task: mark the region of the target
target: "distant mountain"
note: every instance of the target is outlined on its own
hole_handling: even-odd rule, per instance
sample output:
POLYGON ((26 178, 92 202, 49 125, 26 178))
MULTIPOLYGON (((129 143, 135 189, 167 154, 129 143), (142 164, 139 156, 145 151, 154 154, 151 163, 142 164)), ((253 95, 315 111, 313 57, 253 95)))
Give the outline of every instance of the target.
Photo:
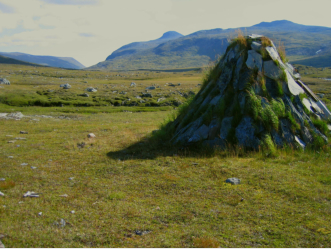
POLYGON ((173 31, 170 31, 163 34, 162 37, 158 38, 158 39, 145 42, 134 42, 123 46, 114 52, 105 59, 107 60, 111 60, 117 57, 126 56, 134 54, 143 50, 153 48, 165 42, 181 37, 183 37, 183 35, 177 32, 173 31))
POLYGON ((316 65, 331 66, 331 28, 316 26, 310 26, 298 24, 285 20, 264 22, 248 27, 244 27, 233 29, 223 29, 203 30, 184 36, 176 32, 172 31, 166 33, 160 38, 155 40, 144 42, 135 42, 121 47, 106 58, 106 60, 88 68, 98 70, 118 70, 141 69, 163 69, 176 68, 199 67, 203 66, 214 60, 220 55, 224 53, 229 42, 232 38, 236 37, 236 30, 240 29, 245 35, 252 34, 261 34, 269 37, 273 40, 284 43, 286 50, 287 56, 291 62, 299 63, 298 61, 305 62, 305 65, 314 66, 316 65))
POLYGON ((12 64, 19 65, 36 66, 42 66, 40 65, 31 63, 23 61, 18 60, 3 56, 0 55, 0 64, 12 64))
POLYGON ((70 57, 65 57, 45 56, 40 56, 27 54, 23 53, 13 52, 0 52, 0 55, 19 60, 27 62, 34 63, 46 66, 63 68, 74 69, 81 69, 85 67, 85 66, 80 63, 76 60, 70 57))

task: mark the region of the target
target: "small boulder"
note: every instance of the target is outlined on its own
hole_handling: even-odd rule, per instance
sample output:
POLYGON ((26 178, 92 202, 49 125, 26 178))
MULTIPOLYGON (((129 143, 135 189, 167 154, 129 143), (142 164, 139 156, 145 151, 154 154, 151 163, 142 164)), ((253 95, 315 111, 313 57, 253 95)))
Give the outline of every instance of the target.
POLYGON ((5 78, 0 78, 0 84, 9 85, 10 85, 10 81, 5 78))
POLYGON ((224 182, 229 183, 233 184, 231 185, 236 185, 240 184, 241 180, 240 182, 240 179, 236 178, 229 178, 224 182))
POLYGON ((20 134, 28 134, 28 132, 26 131, 20 131, 20 134))
POLYGON ((130 86, 133 87, 137 86, 136 85, 136 83, 135 82, 131 82, 130 86))
POLYGON ((71 85, 67 83, 68 84, 64 84, 63 87, 63 89, 70 89, 71 87, 71 85))
POLYGON ((90 133, 86 136, 88 136, 88 138, 96 138, 96 135, 92 133, 90 133))
POLYGON ((153 90, 157 88, 154 86, 150 86, 145 88, 147 89, 145 90, 153 90))
POLYGON ((96 89, 92 87, 88 87, 87 89, 86 87, 86 91, 91 92, 97 92, 97 89, 96 89))

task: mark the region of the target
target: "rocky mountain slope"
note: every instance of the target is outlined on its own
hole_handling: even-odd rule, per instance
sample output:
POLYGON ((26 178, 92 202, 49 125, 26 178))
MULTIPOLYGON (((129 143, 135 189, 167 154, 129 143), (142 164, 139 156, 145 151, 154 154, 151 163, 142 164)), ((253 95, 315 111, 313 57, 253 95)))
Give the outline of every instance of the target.
POLYGON ((0 55, 14 59, 22 61, 27 62, 38 64, 45 66, 64 68, 71 69, 81 69, 85 67, 84 65, 83 65, 73 58, 69 57, 65 57, 45 56, 40 56, 27 54, 23 53, 13 52, 0 52, 0 55))
MULTIPOLYGON (((115 51, 104 61, 89 68, 92 69, 119 70, 136 69, 163 69, 176 68, 199 67, 206 65, 211 61, 214 61, 217 57, 225 52, 229 40, 236 36, 236 29, 215 29, 199 31, 186 36, 173 36, 167 40, 158 39, 153 41, 128 44, 115 51)), ((245 33, 255 33, 262 34, 274 40, 277 45, 280 42, 284 43, 289 60, 294 63, 299 63, 311 66, 331 66, 331 28, 315 26, 308 26, 294 23, 286 20, 281 21, 265 22, 249 27, 238 28, 245 33)))

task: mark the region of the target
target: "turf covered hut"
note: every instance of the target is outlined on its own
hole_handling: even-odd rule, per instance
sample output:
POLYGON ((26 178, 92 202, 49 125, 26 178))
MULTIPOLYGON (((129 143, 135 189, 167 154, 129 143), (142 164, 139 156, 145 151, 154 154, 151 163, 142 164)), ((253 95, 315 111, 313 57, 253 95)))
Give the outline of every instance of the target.
POLYGON ((251 35, 246 37, 238 36, 228 47, 225 54, 209 72, 199 93, 190 101, 182 106, 179 114, 175 120, 167 124, 165 129, 172 134, 171 142, 175 144, 201 144, 223 148, 228 145, 235 144, 245 148, 257 150, 262 147, 273 148, 286 146, 301 148, 308 146, 316 146, 321 147, 327 143, 329 131, 327 124, 330 120, 331 114, 322 101, 300 80, 300 76, 293 66, 286 61, 284 48, 277 49, 272 41, 266 37, 259 35, 251 35))

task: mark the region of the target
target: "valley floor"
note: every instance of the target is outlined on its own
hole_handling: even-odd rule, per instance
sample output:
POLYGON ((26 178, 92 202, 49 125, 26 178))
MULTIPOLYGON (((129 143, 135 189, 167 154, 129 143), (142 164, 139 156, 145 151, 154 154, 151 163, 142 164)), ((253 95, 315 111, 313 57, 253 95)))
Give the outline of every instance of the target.
MULTIPOLYGON (((201 72, 91 72, 3 65, 0 77, 7 77, 12 84, 0 87, 0 192, 5 195, 0 197, 0 239, 6 247, 331 247, 331 178, 330 174, 331 156, 329 152, 301 152, 288 149, 280 151, 276 157, 268 158, 260 152, 243 154, 240 150, 223 152, 193 151, 186 148, 175 148, 163 142, 151 138, 151 134, 173 112, 175 101, 186 101, 185 93, 199 91, 202 76, 201 72), (147 90, 154 95, 135 106, 112 106, 114 101, 129 101, 146 92, 148 86, 156 86, 155 90, 147 90), (78 96, 91 86, 99 89, 87 98, 78 96), (241 179, 241 185, 232 185, 224 182, 232 176, 241 179), (20 111, 25 117, 8 118, 8 114, 20 111), (66 91, 58 86, 66 82, 73 86, 66 91), (23 197, 28 191, 34 192, 40 197, 23 197), (90 133, 96 134, 96 138, 87 138, 90 133), (136 87, 129 86, 134 80, 136 87), (37 104, 42 106, 28 106, 37 104)), ((303 80, 314 92, 323 94, 323 100, 329 105, 331 101, 330 81, 318 78, 331 78, 331 69, 323 70, 303 67, 300 73, 305 76, 303 80)))
POLYGON ((331 199, 330 154, 322 152, 313 153, 309 152, 281 151, 277 158, 266 158, 258 152, 239 157, 235 154, 218 152, 211 154, 197 153, 158 145, 148 137, 152 130, 157 129, 169 112, 163 112, 95 114, 53 114, 54 118, 34 116, 31 108, 29 116, 18 119, 0 119, 0 179, 0 191, 5 195, 0 197, 0 235, 4 235, 2 241, 6 247, 219 247, 331 247, 331 199), (224 183, 228 177, 238 177, 241 181, 240 186, 224 183), (28 191, 39 193, 39 197, 22 197, 28 191), (88 133, 94 133, 97 138, 87 138, 88 133), (19 134, 26 130, 29 134, 19 134))

